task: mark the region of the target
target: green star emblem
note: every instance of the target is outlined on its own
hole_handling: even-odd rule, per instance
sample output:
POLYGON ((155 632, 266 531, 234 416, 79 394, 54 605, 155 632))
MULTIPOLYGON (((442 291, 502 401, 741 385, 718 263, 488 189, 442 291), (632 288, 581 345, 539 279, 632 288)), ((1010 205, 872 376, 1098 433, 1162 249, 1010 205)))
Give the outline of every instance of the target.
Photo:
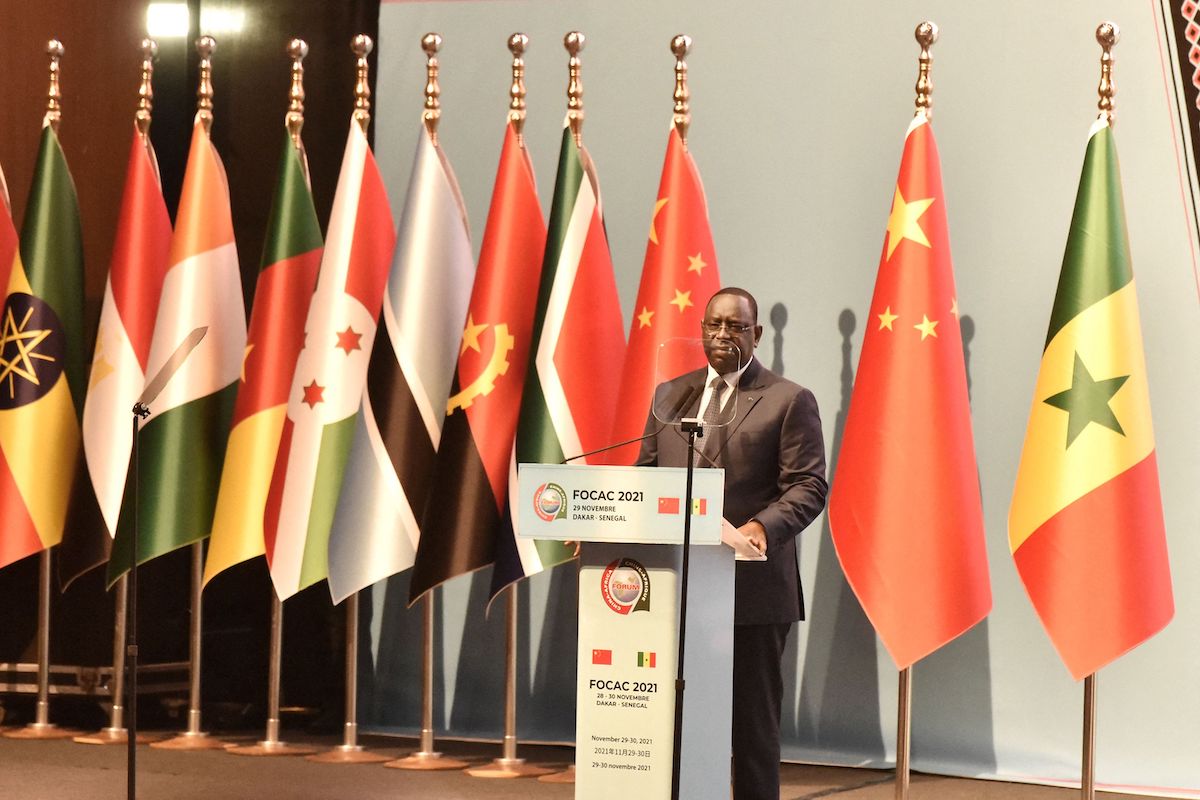
POLYGON ((1046 398, 1044 402, 1069 413, 1067 443, 1068 448, 1090 423, 1096 423, 1124 436, 1124 431, 1108 403, 1130 376, 1118 376, 1097 381, 1093 378, 1077 351, 1074 358, 1073 378, 1071 388, 1046 398))

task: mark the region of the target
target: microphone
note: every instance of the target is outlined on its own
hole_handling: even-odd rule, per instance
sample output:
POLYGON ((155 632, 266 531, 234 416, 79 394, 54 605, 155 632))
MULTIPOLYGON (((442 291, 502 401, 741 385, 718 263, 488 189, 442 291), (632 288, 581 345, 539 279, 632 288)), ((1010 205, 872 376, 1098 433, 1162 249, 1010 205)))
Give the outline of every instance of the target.
MULTIPOLYGON (((575 460, 642 441, 658 435, 672 422, 662 422, 651 432, 629 440, 609 445, 563 459, 560 463, 565 464, 575 460)), ((672 406, 667 418, 673 420, 696 399, 702 390, 701 387, 691 386, 685 388, 679 400, 672 406)))

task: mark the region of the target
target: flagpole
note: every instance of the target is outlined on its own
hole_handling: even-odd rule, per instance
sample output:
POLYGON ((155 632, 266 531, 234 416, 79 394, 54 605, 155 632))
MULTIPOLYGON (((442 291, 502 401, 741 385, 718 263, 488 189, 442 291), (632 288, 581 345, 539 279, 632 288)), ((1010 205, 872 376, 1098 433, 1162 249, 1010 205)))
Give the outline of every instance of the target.
MULTIPOLYGON (((109 726, 95 733, 73 737, 76 743, 100 745, 115 744, 123 744, 127 742, 128 732, 124 725, 125 645, 129 589, 127 575, 122 575, 118 580, 114 592, 114 623, 112 681, 111 691, 112 703, 110 714, 109 726)), ((139 741, 150 741, 149 737, 139 737, 139 741)))
POLYGON ((895 800, 907 800, 910 781, 911 703, 911 676, 912 666, 899 671, 898 723, 896 752, 895 800))
POLYGON ((422 597, 423 610, 422 662, 423 666, 422 705, 422 718, 419 750, 404 758, 387 762, 384 766, 392 768, 412 770, 442 770, 463 769, 468 766, 467 762, 449 758, 434 750, 433 711, 433 675, 434 671, 433 634, 435 619, 434 595, 432 589, 422 597))

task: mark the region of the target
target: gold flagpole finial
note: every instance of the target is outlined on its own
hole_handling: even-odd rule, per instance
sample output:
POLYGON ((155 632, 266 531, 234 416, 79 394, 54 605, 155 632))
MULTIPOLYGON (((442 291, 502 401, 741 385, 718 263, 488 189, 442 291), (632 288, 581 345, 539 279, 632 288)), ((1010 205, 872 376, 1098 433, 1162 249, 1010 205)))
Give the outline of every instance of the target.
POLYGON ((915 39, 921 47, 919 59, 919 76, 916 85, 916 115, 923 116, 929 120, 932 116, 932 102, 933 85, 930 75, 932 57, 929 50, 939 37, 939 29, 936 23, 927 20, 919 24, 914 31, 915 39))
POLYGON ((690 124, 690 93, 687 83, 687 74, 688 68, 684 59, 690 51, 692 44, 692 38, 681 33, 672 38, 670 46, 671 52, 676 56, 675 71, 674 104, 673 124, 679 135, 685 150, 687 149, 687 135, 690 124))
POLYGON ((141 41, 142 57, 138 106, 136 114, 136 125, 141 136, 144 140, 148 138, 152 117, 154 95, 152 81, 154 66, 158 50, 157 44, 153 39, 147 38, 141 41))
POLYGON ((206 132, 210 132, 213 121, 213 100, 214 94, 212 82, 212 54, 216 51, 217 43, 213 37, 205 35, 196 40, 196 49, 200 57, 200 80, 197 92, 197 115, 206 132))
POLYGON ((583 93, 582 81, 580 76, 581 64, 579 54, 585 46, 586 38, 582 32, 572 30, 564 38, 564 45, 570 56, 569 62, 568 105, 568 120, 576 145, 582 146, 582 125, 584 120, 583 93))
POLYGON ((508 40, 508 47, 513 57, 511 68, 512 72, 512 83, 509 90, 510 100, 508 119, 513 128, 517 138, 518 145, 524 147, 523 128, 526 117, 526 91, 524 81, 524 63, 523 56, 528 46, 529 40, 528 36, 519 32, 511 35, 508 40))
POLYGON ((352 39, 351 48, 357 58, 356 64, 355 103, 354 119, 358 121, 365 134, 370 123, 370 101, 371 91, 369 85, 369 65, 366 57, 373 51, 373 42, 370 36, 363 34, 359 34, 352 39))
POLYGON ((1112 73, 1114 59, 1112 53, 1112 48, 1118 43, 1120 36, 1120 30, 1118 25, 1110 20, 1100 23, 1096 31, 1096 39, 1102 48, 1101 63, 1101 77, 1098 89, 1099 98, 1098 105, 1100 112, 1098 116, 1107 120, 1109 125, 1113 125, 1115 112, 1113 101, 1116 91, 1112 73))
POLYGON ((304 108, 305 92, 303 82, 304 71, 303 60, 307 55, 309 49, 307 43, 302 39, 294 38, 288 42, 287 54, 291 60, 291 81, 288 95, 289 99, 288 110, 285 119, 285 124, 294 146, 303 153, 303 145, 301 137, 301 132, 304 122, 304 108))
POLYGON ((421 40, 421 45, 427 59, 427 78, 424 90, 424 103, 423 120, 432 142, 437 144, 437 129, 441 114, 440 103, 440 86, 438 82, 439 68, 439 62, 437 56, 442 43, 442 37, 434 31, 424 35, 421 40))
POLYGON ((58 39, 50 39, 46 46, 46 52, 50 59, 49 70, 50 76, 46 110, 44 118, 44 124, 49 125, 56 135, 62 114, 62 97, 60 84, 61 60, 64 53, 64 47, 58 39))

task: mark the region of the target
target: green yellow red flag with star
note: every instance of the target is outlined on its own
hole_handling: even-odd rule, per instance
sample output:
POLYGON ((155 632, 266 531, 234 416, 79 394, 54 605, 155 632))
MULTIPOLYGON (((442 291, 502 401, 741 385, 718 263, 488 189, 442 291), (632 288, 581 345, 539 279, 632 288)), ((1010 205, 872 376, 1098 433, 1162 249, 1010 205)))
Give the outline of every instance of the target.
MULTIPOLYGON (((641 279, 625 355, 612 439, 616 442, 637 438, 643 431, 649 413, 657 375, 680 374, 705 365, 699 349, 687 351, 696 353, 697 362, 658 365, 659 346, 673 337, 699 337, 706 302, 721 286, 703 187, 695 164, 677 130, 672 126, 648 238, 641 279)), ((610 452, 611 463, 634 464, 639 446, 634 443, 610 452)))
POLYGON ((1137 302, 1126 228, 1118 162, 1111 126, 1101 117, 1091 130, 1009 514, 1009 539, 1017 569, 1043 625, 1071 674, 1077 679, 1084 678, 1160 631, 1173 617, 1174 605, 1137 302))
POLYGON ((0 214, 0 255, 9 254, 11 262, 5 302, 0 312, 0 509, 0 567, 60 543, 80 444, 80 417, 86 383, 83 320, 83 258, 77 199, 73 182, 53 125, 46 121, 44 127, 18 247, 8 213, 0 214))
POLYGON ((895 189, 841 449, 838 455, 829 508, 832 537, 847 579, 899 670, 904 669, 975 625, 991 611, 991 596, 965 368, 938 152, 929 120, 919 113, 909 127, 895 189))

